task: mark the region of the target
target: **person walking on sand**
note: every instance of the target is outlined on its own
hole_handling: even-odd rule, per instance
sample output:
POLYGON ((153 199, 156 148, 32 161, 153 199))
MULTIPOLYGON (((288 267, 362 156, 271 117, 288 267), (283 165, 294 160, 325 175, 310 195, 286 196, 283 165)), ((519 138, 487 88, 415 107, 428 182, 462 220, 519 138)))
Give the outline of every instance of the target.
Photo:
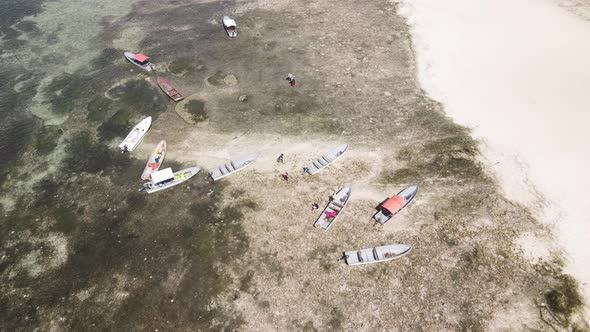
POLYGON ((284 155, 282 152, 277 159, 277 162, 282 163, 284 163, 284 155))
POLYGON ((318 204, 314 202, 312 205, 312 211, 318 209, 319 209, 319 205, 318 204))
POLYGON ((288 172, 284 172, 286 173, 282 174, 283 179, 287 184, 289 181, 289 176, 288 172))

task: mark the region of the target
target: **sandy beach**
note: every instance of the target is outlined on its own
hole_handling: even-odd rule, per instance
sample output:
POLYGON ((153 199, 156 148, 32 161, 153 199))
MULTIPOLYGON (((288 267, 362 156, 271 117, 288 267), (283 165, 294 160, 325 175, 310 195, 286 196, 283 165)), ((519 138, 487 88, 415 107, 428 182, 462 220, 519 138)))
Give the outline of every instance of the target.
POLYGON ((587 244, 590 234, 590 215, 585 209, 590 203, 587 193, 590 183, 587 171, 590 167, 590 153, 587 146, 590 136, 587 126, 590 120, 588 89, 590 85, 590 44, 581 41, 590 39, 590 22, 548 1, 449 1, 441 2, 424 0, 405 2, 400 12, 407 17, 412 27, 418 59, 420 81, 431 96, 445 105, 445 111, 460 123, 472 128, 475 137, 484 143, 486 156, 501 182, 504 192, 512 199, 528 206, 535 215, 558 230, 559 242, 567 251, 567 271, 574 274, 583 286, 586 299, 590 299, 590 249, 587 244))
POLYGON ((577 65, 587 59, 583 44, 575 42, 584 23, 555 5, 518 2, 510 12, 493 3, 372 1, 260 0, 244 2, 176 1, 108 1, 92 7, 74 0, 38 1, 16 7, 0 5, 0 111, 10 119, 0 126, 0 139, 18 144, 0 145, 8 157, 0 174, 0 330, 317 331, 545 331, 588 330, 580 288, 584 281, 580 253, 562 244, 576 241, 580 229, 570 213, 582 213, 575 193, 585 186, 566 165, 585 166, 580 143, 568 134, 585 135, 580 120, 575 130, 565 127, 583 103, 581 92, 587 78, 577 65), (175 187, 152 194, 138 191, 147 157, 164 138, 168 149, 162 168, 201 167, 201 173, 175 187), (414 249, 406 256, 386 263, 349 266, 343 261, 343 252, 390 244, 408 244, 414 249), (411 185, 419 185, 417 197, 383 226, 371 219, 381 202, 411 185), (312 226, 322 210, 336 191, 345 186, 352 187, 351 200, 327 233, 312 226), (207 171, 251 152, 260 156, 250 167, 215 182, 207 180, 207 171), (150 115, 153 124, 138 148, 122 155, 117 147, 133 126, 150 115), (350 148, 334 163, 313 176, 302 174, 303 167, 343 142, 350 148), (145 72, 122 57, 125 50, 149 55, 156 71, 145 72), (187 97, 176 104, 157 87, 157 76, 166 78, 187 97), (220 23, 225 14, 236 19, 238 36, 230 39, 220 23), (293 87, 285 79, 290 72, 298 79, 293 87), (31 130, 14 130, 20 122, 31 130), (578 77, 579 86, 564 84, 578 77), (517 24, 529 16, 532 25, 517 24), (567 102, 558 116, 552 111, 567 102), (558 49, 572 46, 571 55, 558 49), (563 28, 573 33, 562 39, 563 28), (282 152, 285 163, 276 162, 282 152), (280 175, 289 172, 288 183, 280 175), (543 131, 556 126, 551 135, 543 131))

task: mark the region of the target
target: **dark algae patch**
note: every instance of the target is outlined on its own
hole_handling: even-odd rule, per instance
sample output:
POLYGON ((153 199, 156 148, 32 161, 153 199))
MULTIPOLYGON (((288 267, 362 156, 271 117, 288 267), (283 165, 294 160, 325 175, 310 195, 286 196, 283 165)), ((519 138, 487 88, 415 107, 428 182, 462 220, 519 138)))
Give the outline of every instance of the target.
POLYGON ((32 144, 33 148, 41 155, 45 155, 53 151, 57 145, 60 138, 63 134, 63 129, 57 126, 44 126, 39 129, 35 138, 32 144))
POLYGON ((205 108, 205 104, 203 101, 197 100, 190 100, 189 102, 184 105, 185 110, 191 115, 193 121, 195 122, 199 122, 207 120, 208 117, 205 108))

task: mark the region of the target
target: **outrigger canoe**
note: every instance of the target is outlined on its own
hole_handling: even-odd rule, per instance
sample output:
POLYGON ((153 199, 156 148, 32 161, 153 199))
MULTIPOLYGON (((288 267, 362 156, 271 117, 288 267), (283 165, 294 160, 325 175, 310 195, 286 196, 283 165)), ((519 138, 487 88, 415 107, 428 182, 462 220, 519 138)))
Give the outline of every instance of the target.
POLYGON ((135 54, 130 52, 124 52, 124 55, 126 59, 135 65, 149 72, 150 71, 155 70, 155 65, 150 62, 150 58, 147 56, 143 54, 139 53, 135 54))
POLYGON ((173 173, 171 168, 166 168, 166 169, 154 172, 151 174, 152 180, 144 184, 142 188, 138 191, 145 191, 148 193, 152 193, 160 191, 175 186, 188 180, 200 172, 200 167, 191 167, 177 172, 173 173))
POLYGON ((386 223, 396 214, 405 207, 413 200, 416 195, 418 191, 418 185, 413 185, 403 190, 396 195, 393 196, 384 202, 378 207, 378 211, 373 217, 376 221, 382 225, 386 223))
POLYGON ((155 149, 149 157, 145 168, 141 176, 141 180, 150 180, 152 172, 158 171, 162 164, 166 154, 167 149, 167 145, 165 140, 161 140, 158 144, 155 149))
POLYGON ((332 226, 336 219, 342 212, 349 200, 351 196, 351 189, 352 188, 348 187, 343 188, 334 195, 332 200, 324 210, 320 216, 314 224, 314 227, 319 227, 325 231, 326 231, 332 226))
POLYGON ((134 127, 123 141, 119 146, 121 153, 124 153, 132 151, 139 145, 145 136, 151 125, 152 120, 151 115, 143 120, 134 127))
POLYGON ((236 22, 228 16, 224 16, 223 19, 223 25, 225 30, 229 37, 233 38, 237 36, 236 22))
POLYGON ((236 160, 220 166, 216 168, 209 172, 208 176, 214 181, 218 180, 238 171, 243 169, 250 165, 259 157, 255 154, 251 154, 242 157, 236 160))
POLYGON ((395 244, 391 245, 388 245, 353 251, 344 252, 344 259, 349 266, 389 261, 405 256, 412 250, 411 246, 403 244, 395 244))
POLYGON ((184 96, 175 88, 174 87, 171 82, 166 79, 161 77, 157 77, 156 81, 161 90, 173 100, 176 102, 180 101, 184 99, 184 96))
POLYGON ((306 172, 311 175, 315 174, 337 160, 340 156, 346 152, 348 148, 348 144, 342 144, 322 156, 304 168, 304 172, 306 172))

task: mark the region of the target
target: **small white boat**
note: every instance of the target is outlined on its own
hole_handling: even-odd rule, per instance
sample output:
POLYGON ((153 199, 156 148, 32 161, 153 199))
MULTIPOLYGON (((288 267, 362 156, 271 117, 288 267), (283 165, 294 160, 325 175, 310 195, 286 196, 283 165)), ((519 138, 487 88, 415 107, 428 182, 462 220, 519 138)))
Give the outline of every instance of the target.
POLYGON ((358 265, 389 261, 402 257, 406 255, 412 250, 411 246, 403 244, 395 244, 391 245, 388 245, 354 251, 349 251, 344 253, 344 259, 348 265, 358 265))
POLYGON ((304 168, 304 172, 308 173, 311 175, 315 174, 332 163, 336 160, 343 154, 348 150, 348 144, 342 144, 337 147, 329 152, 325 154, 304 168))
POLYGON ((373 217, 375 221, 383 225, 388 222, 391 218, 412 201, 416 195, 418 191, 418 185, 414 185, 404 189, 384 202, 378 207, 378 211, 373 217))
POLYGON ((236 22, 228 16, 224 16, 223 19, 223 25, 225 30, 229 37, 233 38, 237 36, 236 22))
POLYGON ((155 149, 149 157, 145 168, 141 176, 141 180, 147 180, 151 179, 151 174, 156 171, 158 171, 162 164, 166 154, 167 149, 167 145, 165 140, 161 140, 158 144, 155 149))
POLYGON ((177 172, 173 173, 171 168, 167 168, 159 171, 154 172, 151 174, 152 180, 144 184, 140 191, 145 191, 148 193, 152 193, 156 192, 175 186, 188 180, 200 172, 200 167, 191 167, 177 172))
POLYGON ((135 54, 130 52, 124 52, 124 55, 126 59, 135 65, 149 72, 155 70, 155 65, 150 62, 150 58, 144 54, 140 53, 135 54))
POLYGON ((214 181, 218 180, 238 171, 243 169, 250 165, 259 157, 255 154, 251 154, 242 157, 236 160, 220 166, 216 168, 209 172, 208 176, 214 181))
POLYGON ((151 115, 143 120, 134 127, 123 141, 119 146, 122 152, 122 153, 129 152, 133 151, 141 142, 145 136, 147 132, 151 126, 152 120, 151 115))
POLYGON ((344 187, 333 196, 333 199, 324 210, 320 216, 314 224, 314 227, 319 227, 325 231, 326 231, 330 228, 337 218, 342 212, 349 200, 351 196, 351 187, 344 187))

